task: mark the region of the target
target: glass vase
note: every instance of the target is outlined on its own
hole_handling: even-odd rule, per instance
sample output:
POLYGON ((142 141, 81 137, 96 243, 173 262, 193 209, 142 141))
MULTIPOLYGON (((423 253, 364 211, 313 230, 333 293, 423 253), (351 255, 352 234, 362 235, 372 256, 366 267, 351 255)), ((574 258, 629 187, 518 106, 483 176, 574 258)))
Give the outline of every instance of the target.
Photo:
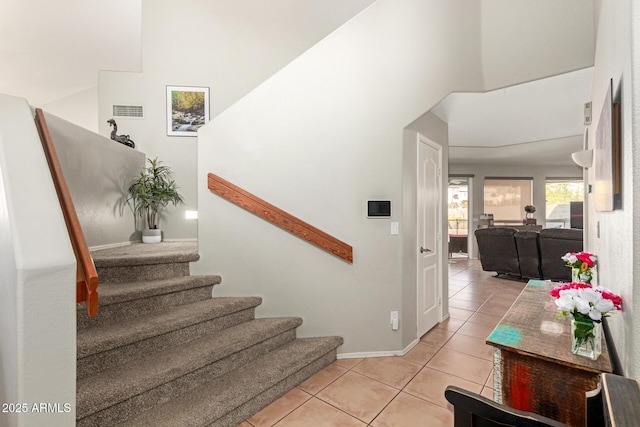
POLYGON ((593 284, 594 276, 596 272, 595 267, 590 267, 585 271, 581 271, 580 267, 572 267, 572 274, 571 281, 574 282, 593 284))
POLYGON ((571 320, 572 353, 574 354, 586 357, 592 360, 596 360, 600 356, 602 349, 602 324, 589 319, 575 318, 571 320))

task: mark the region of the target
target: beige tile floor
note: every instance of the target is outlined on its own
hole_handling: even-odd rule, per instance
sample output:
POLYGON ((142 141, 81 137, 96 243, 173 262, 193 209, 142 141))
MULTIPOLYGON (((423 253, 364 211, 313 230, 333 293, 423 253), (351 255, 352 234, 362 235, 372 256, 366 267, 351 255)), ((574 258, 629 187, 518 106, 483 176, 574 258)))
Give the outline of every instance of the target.
POLYGON ((409 353, 402 357, 385 357, 361 359, 341 359, 324 369, 242 424, 238 427, 346 426, 402 427, 429 426, 453 426, 452 408, 443 396, 447 385, 455 385, 493 398, 492 350, 484 341, 524 287, 524 283, 494 278, 491 273, 482 271, 478 261, 462 259, 451 259, 449 265, 449 292, 450 318, 429 331, 409 353))

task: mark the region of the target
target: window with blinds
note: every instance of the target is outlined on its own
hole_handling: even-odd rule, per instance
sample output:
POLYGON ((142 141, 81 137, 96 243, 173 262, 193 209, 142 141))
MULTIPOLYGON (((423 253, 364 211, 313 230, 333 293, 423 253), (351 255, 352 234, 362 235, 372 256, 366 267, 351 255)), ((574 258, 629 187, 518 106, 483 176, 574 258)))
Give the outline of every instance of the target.
POLYGON ((493 214, 495 225, 521 224, 525 214, 524 207, 527 205, 532 205, 533 194, 533 178, 485 178, 484 183, 484 213, 489 214, 493 214))
POLYGON ((579 178, 547 178, 545 186, 546 194, 546 227, 551 228, 582 228, 583 217, 584 185, 583 180, 579 178))

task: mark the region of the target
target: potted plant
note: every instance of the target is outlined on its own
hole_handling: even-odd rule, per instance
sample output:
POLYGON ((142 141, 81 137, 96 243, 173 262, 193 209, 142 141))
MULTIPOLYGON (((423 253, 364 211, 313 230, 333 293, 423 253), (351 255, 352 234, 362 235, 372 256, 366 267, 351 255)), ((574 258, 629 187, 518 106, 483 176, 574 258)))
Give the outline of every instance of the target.
POLYGON ((145 243, 156 243, 161 241, 161 231, 158 227, 158 223, 161 210, 170 203, 175 206, 184 203, 184 200, 177 190, 175 182, 171 177, 172 172, 170 167, 161 165, 162 162, 156 159, 147 159, 149 165, 140 172, 140 175, 129 183, 128 191, 129 197, 126 202, 132 202, 133 206, 134 215, 145 218, 147 223, 147 229, 143 230, 142 241, 145 243))

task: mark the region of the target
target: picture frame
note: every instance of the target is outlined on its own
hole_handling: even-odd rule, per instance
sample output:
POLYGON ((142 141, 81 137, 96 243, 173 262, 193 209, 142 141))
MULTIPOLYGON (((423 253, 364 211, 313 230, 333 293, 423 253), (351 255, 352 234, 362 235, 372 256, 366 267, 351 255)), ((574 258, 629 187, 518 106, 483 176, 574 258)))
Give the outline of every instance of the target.
POLYGON ((595 201, 596 212, 610 212, 621 205, 621 152, 620 129, 620 104, 615 102, 613 96, 613 80, 610 80, 596 131, 596 137, 594 157, 595 175, 594 195, 595 201))
POLYGON ((166 115, 167 136, 193 137, 197 135, 198 129, 209 121, 209 87, 181 86, 172 86, 166 85, 166 115))

